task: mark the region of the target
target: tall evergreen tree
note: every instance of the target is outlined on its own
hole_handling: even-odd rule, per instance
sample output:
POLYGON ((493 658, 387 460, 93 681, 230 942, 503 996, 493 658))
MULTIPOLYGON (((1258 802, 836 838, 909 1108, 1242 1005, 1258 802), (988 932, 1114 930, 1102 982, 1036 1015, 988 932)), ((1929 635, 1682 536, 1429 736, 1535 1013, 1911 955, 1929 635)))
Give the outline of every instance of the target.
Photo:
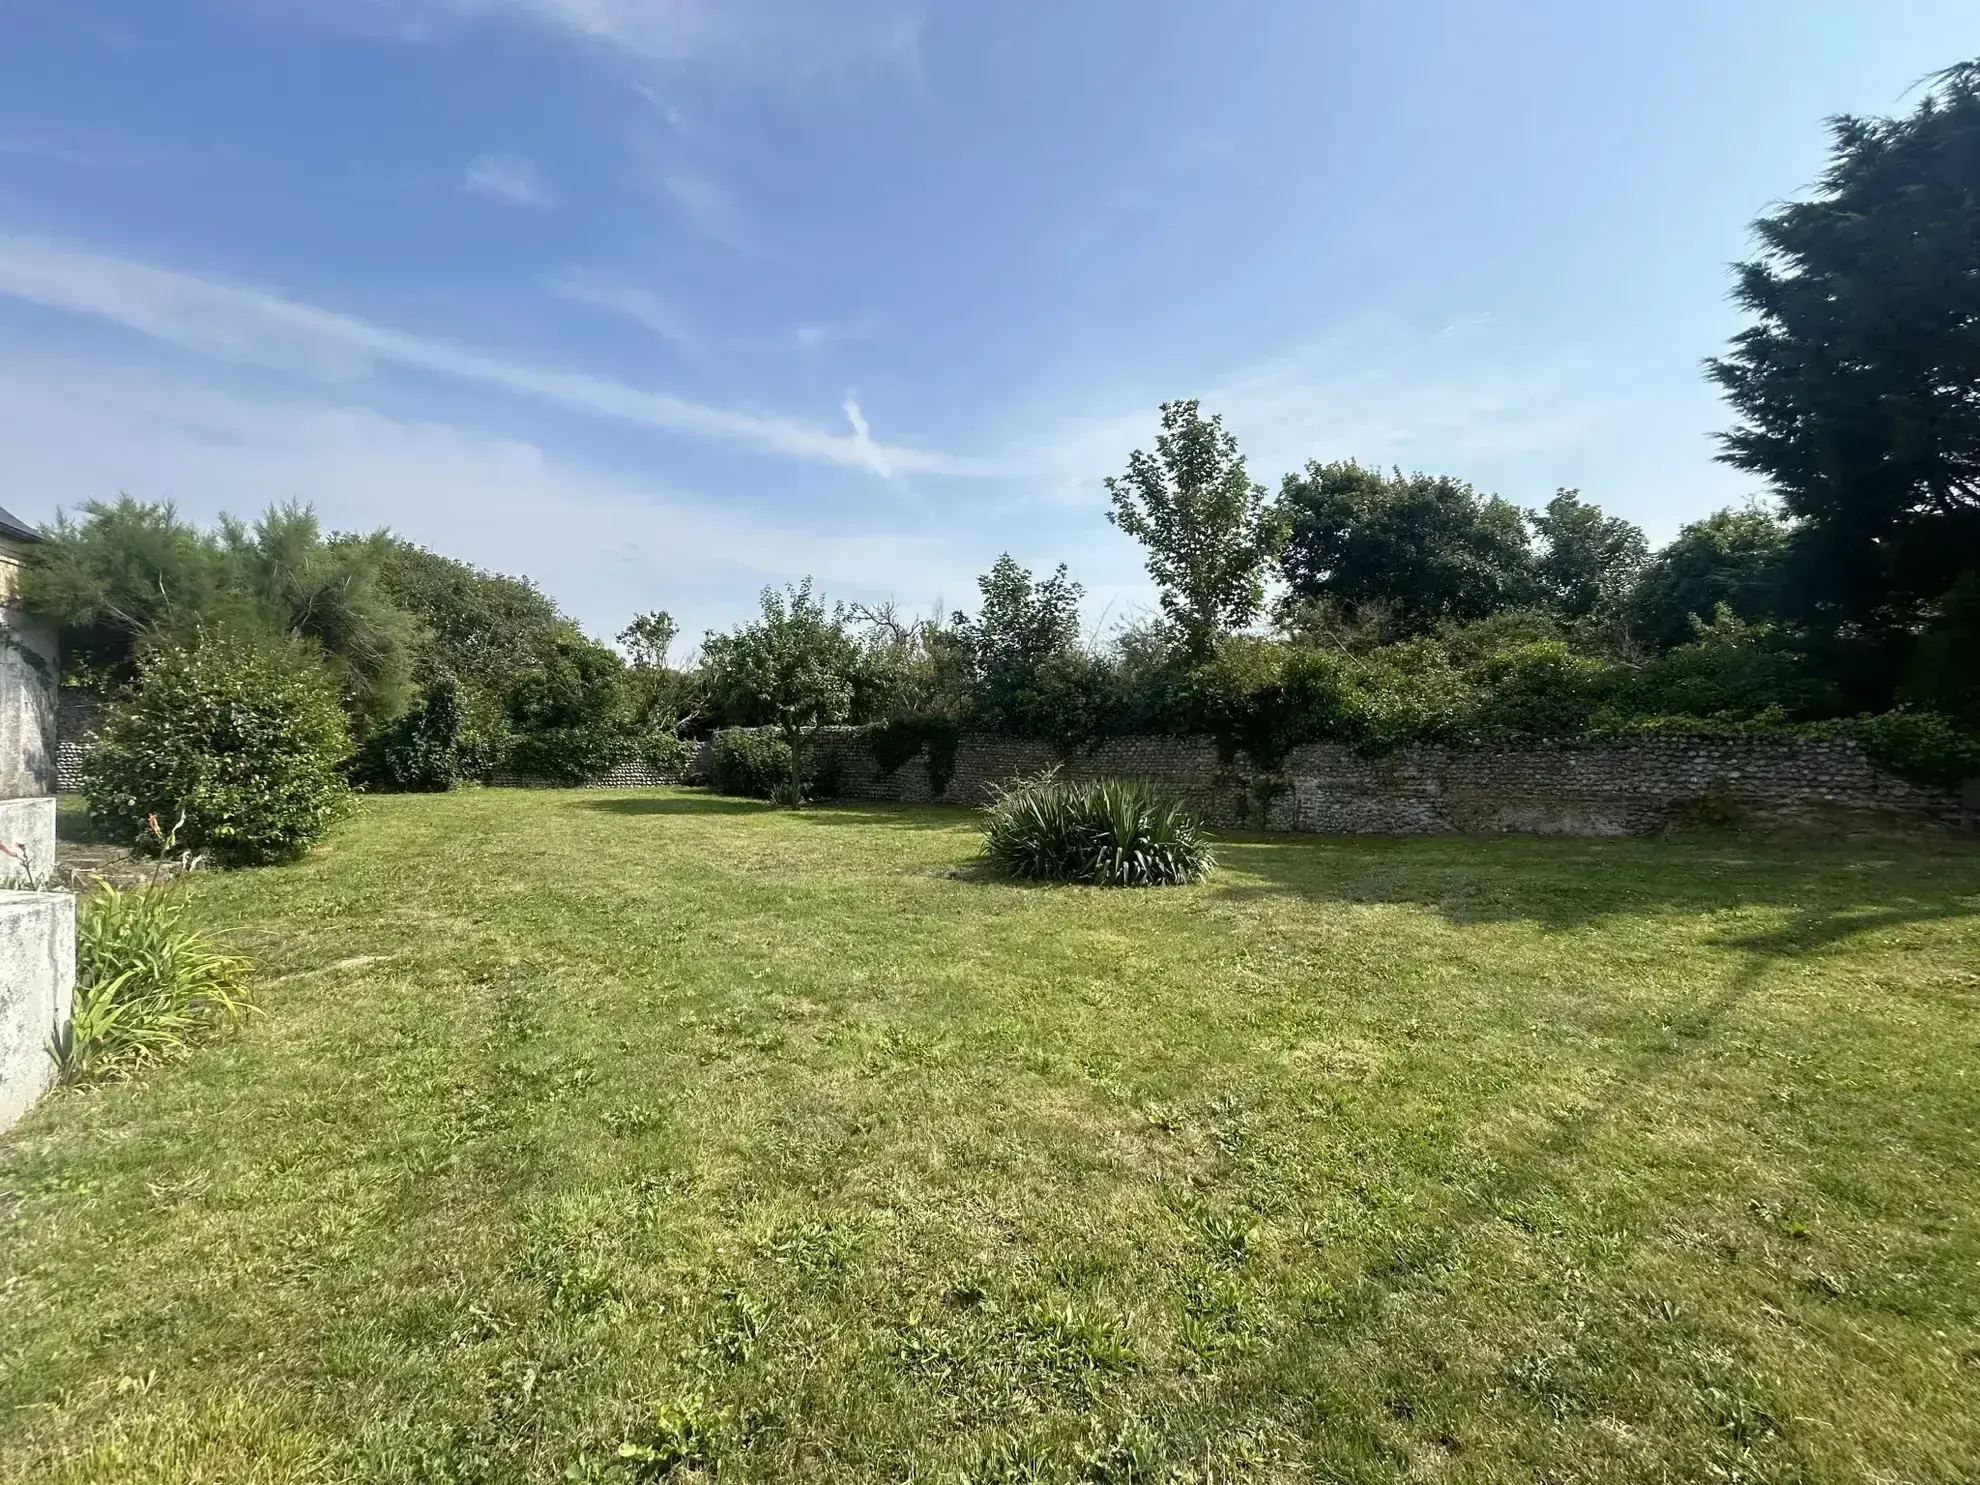
POLYGON ((1830 163, 1811 199, 1783 205, 1754 224, 1762 253, 1739 267, 1734 299, 1756 319, 1709 368, 1741 420, 1723 436, 1723 459, 1768 480, 1796 525, 1788 591, 1801 616, 1832 631, 1851 629, 1881 637, 1895 670, 1917 626, 1965 572, 1980 570, 1980 191, 1980 60, 1946 71, 1908 117, 1834 119, 1830 163))

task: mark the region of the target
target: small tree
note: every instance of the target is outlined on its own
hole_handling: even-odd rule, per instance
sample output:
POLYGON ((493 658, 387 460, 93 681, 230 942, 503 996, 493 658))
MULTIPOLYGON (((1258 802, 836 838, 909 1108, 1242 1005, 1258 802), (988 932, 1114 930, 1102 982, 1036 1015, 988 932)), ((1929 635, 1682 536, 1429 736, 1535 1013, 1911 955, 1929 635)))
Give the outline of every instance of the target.
POLYGON ((1234 439, 1217 417, 1203 418, 1197 400, 1164 403, 1155 454, 1134 450, 1124 476, 1106 480, 1113 506, 1108 519, 1145 545, 1149 572, 1162 589, 1160 603, 1190 659, 1208 658, 1219 635, 1248 625, 1258 614, 1264 599, 1263 573, 1286 542, 1286 524, 1276 508, 1268 505, 1264 488, 1251 481, 1234 439))
POLYGON ((1281 565, 1293 599, 1302 604, 1332 603, 1345 615, 1378 619, 1385 638, 1424 634, 1447 622, 1467 623, 1531 603, 1537 594, 1525 513, 1505 500, 1479 493, 1468 483, 1446 476, 1392 473, 1346 461, 1324 464, 1310 461, 1303 472, 1284 477, 1280 502, 1291 526, 1281 565))
POLYGON ((975 710, 983 725, 994 731, 1019 732, 1036 729, 1041 670, 1051 661, 1077 649, 1081 587, 1070 580, 1062 564, 1051 577, 1038 582, 1007 553, 978 582, 982 601, 975 619, 957 612, 952 627, 968 659, 975 710))
POLYGON ((782 800, 794 807, 801 801, 807 749, 823 728, 849 718, 864 660, 860 647, 847 630, 844 606, 827 609, 809 579, 781 594, 767 587, 761 595, 761 617, 726 636, 711 636, 703 650, 713 686, 729 717, 755 717, 778 727, 791 751, 789 787, 782 800))
POLYGON ((535 663, 516 680, 508 695, 508 721, 515 734, 511 760, 524 773, 576 782, 592 778, 622 761, 634 746, 623 659, 615 651, 592 640, 571 626, 540 647, 535 663))
POLYGON ((1656 554, 1642 569, 1629 600, 1631 620, 1641 638, 1660 650, 1690 642, 1695 621, 1710 621, 1723 606, 1742 621, 1763 621, 1779 613, 1790 531, 1779 518, 1764 509, 1725 510, 1685 526, 1671 543, 1656 554))

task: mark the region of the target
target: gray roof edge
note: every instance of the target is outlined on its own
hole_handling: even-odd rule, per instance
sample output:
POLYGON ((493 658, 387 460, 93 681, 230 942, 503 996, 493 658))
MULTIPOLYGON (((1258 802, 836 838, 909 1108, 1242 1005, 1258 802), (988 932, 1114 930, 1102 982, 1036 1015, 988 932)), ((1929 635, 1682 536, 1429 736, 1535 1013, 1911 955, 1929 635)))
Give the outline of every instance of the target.
POLYGON ((16 518, 3 507, 0 507, 0 537, 25 542, 40 542, 42 538, 39 533, 16 518))

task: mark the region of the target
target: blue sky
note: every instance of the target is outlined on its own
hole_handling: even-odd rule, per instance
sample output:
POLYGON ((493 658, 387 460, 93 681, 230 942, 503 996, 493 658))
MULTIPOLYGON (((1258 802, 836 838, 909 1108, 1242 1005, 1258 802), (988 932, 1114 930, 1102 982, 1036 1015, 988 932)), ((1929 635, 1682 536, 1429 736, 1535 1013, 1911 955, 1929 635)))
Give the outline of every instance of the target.
POLYGON ((1724 293, 1754 214, 1815 178, 1827 113, 1895 111, 1923 75, 1980 51, 1973 0, 1660 0, 1656 3, 1239 0, 415 0, 0 0, 0 502, 31 521, 120 489, 207 516, 302 497, 340 529, 387 525, 439 550, 534 577, 598 634, 643 608, 669 607, 692 633, 741 617, 762 585, 812 573, 837 597, 957 606, 1000 550, 1085 581, 1096 625, 1149 602, 1137 548, 1106 525, 1101 480, 1151 437, 1161 399, 1196 395, 1225 416, 1267 485, 1308 458, 1352 458, 1456 474, 1529 506, 1570 484, 1658 536, 1753 489, 1710 458, 1724 414, 1698 369, 1737 324, 1724 293))

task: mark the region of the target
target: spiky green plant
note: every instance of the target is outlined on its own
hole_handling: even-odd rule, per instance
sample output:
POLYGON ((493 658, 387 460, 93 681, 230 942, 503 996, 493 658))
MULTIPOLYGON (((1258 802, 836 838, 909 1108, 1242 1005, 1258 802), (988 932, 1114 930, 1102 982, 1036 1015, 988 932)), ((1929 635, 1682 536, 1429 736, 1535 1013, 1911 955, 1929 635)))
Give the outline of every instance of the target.
POLYGON ((1128 887, 1184 885, 1202 881, 1214 866, 1213 852, 1199 820, 1187 806, 1139 780, 1118 779, 1068 783, 1053 772, 1003 788, 989 808, 984 857, 993 870, 1006 877, 1128 887))
POLYGON ((71 1022, 52 1047, 64 1083, 79 1084, 124 1076, 183 1055, 204 1033, 235 1021, 249 1008, 246 993, 247 959, 223 951, 187 922, 188 901, 182 888, 157 880, 127 889, 100 882, 78 902, 77 977, 71 1022))

